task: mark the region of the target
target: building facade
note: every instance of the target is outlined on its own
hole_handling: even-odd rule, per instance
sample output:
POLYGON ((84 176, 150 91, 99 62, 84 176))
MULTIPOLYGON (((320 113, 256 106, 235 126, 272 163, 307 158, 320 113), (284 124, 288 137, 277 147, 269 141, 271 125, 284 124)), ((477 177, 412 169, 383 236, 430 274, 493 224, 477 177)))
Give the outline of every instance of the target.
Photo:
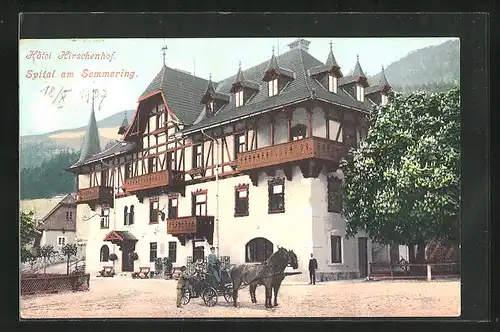
POLYGON ((309 278, 306 272, 311 252, 317 258, 320 272, 333 278, 354 278, 367 276, 372 243, 362 231, 354 238, 345 238, 345 222, 340 215, 341 205, 340 187, 342 176, 337 165, 350 148, 357 146, 368 130, 367 116, 374 105, 386 102, 390 87, 383 71, 379 84, 370 87, 357 58, 352 75, 344 76, 335 59, 331 45, 325 64, 308 53, 308 41, 299 39, 290 45, 290 50, 278 56, 272 54, 269 60, 245 70, 239 67, 235 75, 219 82, 203 79, 169 67, 164 63, 160 71, 140 97, 137 109, 130 124, 124 122, 120 129, 123 139, 107 150, 101 152, 93 107, 80 160, 68 170, 76 174, 78 186, 77 237, 86 243, 86 268, 93 272, 108 264, 109 253, 117 254, 116 272, 132 271, 146 265, 154 268, 155 257, 171 257, 174 266, 185 265, 188 259, 199 259, 208 255, 210 246, 216 246, 219 256, 229 256, 232 264, 263 262, 279 246, 294 250, 298 257, 300 275, 294 278, 309 278), (135 251, 139 260, 131 259, 135 251))

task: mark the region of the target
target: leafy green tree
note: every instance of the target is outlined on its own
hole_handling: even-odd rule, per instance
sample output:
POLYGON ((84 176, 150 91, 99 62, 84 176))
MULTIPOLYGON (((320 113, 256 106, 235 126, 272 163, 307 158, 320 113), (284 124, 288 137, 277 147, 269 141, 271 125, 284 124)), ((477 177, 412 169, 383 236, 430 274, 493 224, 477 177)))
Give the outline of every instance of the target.
POLYGON ((45 245, 38 248, 37 249, 37 256, 41 258, 43 261, 44 270, 44 274, 46 274, 46 269, 49 262, 54 258, 55 258, 58 253, 58 251, 56 251, 52 245, 45 245))
POLYGON ((69 276, 69 269, 70 261, 71 257, 72 257, 76 256, 78 252, 78 248, 76 244, 65 244, 61 249, 61 251, 66 258, 67 262, 67 273, 69 276))
POLYGON ((34 211, 20 211, 20 232, 21 248, 24 248, 28 245, 33 243, 36 237, 40 231, 37 226, 36 222, 34 219, 34 211))
POLYGON ((455 243, 459 242, 460 166, 460 108, 459 87, 457 86, 447 92, 435 93, 413 93, 406 97, 399 94, 391 94, 389 103, 384 106, 375 108, 370 118, 370 129, 366 138, 360 148, 351 151, 341 164, 340 168, 344 175, 343 188, 343 215, 347 222, 347 236, 352 236, 363 228, 373 240, 380 243, 418 244, 417 259, 422 259, 426 240, 449 240, 455 243))

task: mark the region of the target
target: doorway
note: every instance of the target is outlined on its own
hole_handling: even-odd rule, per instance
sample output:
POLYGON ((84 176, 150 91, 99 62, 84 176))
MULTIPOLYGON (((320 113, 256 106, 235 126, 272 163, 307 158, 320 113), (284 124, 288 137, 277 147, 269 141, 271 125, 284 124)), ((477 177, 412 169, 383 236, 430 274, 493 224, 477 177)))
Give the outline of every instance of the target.
POLYGON ((134 270, 134 262, 133 255, 135 248, 135 243, 133 243, 129 241, 124 241, 121 248, 122 252, 122 271, 125 272, 133 272, 134 270))
POLYGON ((201 260, 203 261, 205 257, 204 246, 205 241, 203 240, 193 240, 193 262, 196 262, 197 260, 201 260))
POLYGON ((358 248, 359 264, 360 278, 365 278, 368 274, 368 267, 367 242, 367 238, 365 237, 358 237, 358 248))

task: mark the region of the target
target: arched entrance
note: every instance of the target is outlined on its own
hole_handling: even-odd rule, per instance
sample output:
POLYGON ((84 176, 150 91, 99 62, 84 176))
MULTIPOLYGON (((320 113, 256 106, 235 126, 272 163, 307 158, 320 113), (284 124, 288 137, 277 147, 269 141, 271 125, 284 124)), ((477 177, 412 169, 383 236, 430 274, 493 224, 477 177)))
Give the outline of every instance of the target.
POLYGON ((259 237, 251 240, 246 244, 245 249, 245 262, 249 263, 254 262, 263 262, 271 256, 273 252, 273 243, 265 238, 259 237))
POLYGON ((108 262, 109 260, 109 247, 107 245, 103 245, 100 250, 100 262, 108 262))

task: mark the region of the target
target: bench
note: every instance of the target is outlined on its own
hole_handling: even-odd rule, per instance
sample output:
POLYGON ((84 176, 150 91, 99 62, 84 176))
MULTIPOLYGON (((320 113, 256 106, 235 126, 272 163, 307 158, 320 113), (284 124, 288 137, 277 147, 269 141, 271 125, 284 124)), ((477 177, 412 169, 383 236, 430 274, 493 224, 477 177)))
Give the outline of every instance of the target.
POLYGON ((150 278, 149 275, 151 268, 149 267, 140 267, 139 270, 139 272, 134 272, 132 275, 133 278, 137 278, 144 279, 150 278))
POLYGON ((102 277, 113 277, 115 274, 113 270, 113 266, 103 266, 103 269, 100 271, 98 272, 100 273, 99 276, 102 277))

